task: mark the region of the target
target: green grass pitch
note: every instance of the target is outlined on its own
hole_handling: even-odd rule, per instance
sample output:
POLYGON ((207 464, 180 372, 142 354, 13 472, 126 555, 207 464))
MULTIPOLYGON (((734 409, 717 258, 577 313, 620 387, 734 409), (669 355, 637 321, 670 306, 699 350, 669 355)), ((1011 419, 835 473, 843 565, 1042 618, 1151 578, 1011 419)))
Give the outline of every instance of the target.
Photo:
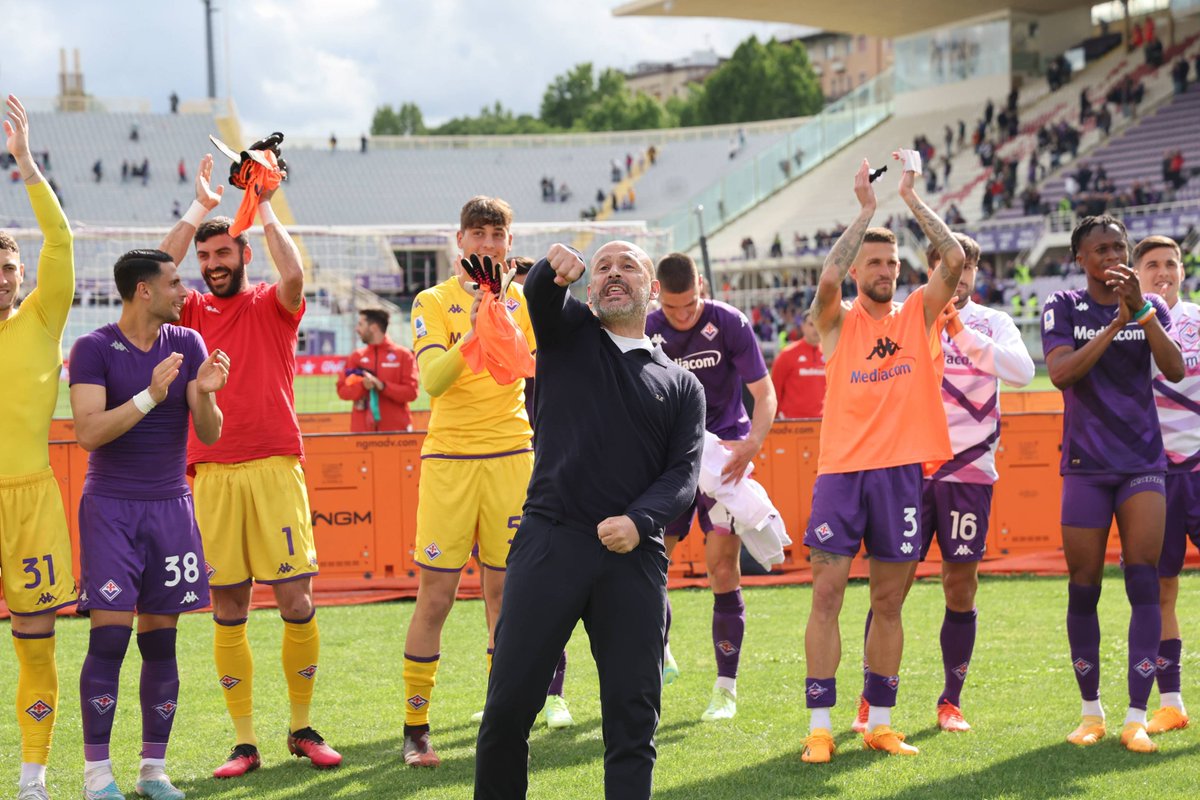
MULTIPOLYGON (((1125 704, 1125 650, 1128 610, 1119 573, 1110 570, 1102 600, 1102 695, 1110 721, 1109 736, 1094 748, 1077 749, 1063 740, 1078 719, 1079 701, 1064 634, 1066 578, 984 578, 979 594, 980 634, 963 705, 974 732, 956 735, 936 731, 934 707, 942 682, 938 637, 943 608, 940 587, 930 580, 916 584, 906 609, 906 651, 895 723, 923 752, 906 760, 863 751, 849 728, 859 687, 862 623, 868 597, 863 583, 851 584, 843 614, 844 652, 834 719, 839 750, 830 765, 804 765, 799 758, 806 727, 802 636, 811 596, 808 586, 746 590, 748 624, 740 675, 738 716, 727 723, 699 723, 715 675, 710 634, 711 594, 703 590, 673 591, 674 623, 671 641, 683 675, 664 691, 655 797, 664 800, 725 800, 731 798, 862 798, 884 800, 1195 797, 1200 788, 1200 733, 1196 728, 1157 737, 1161 750, 1152 756, 1126 753, 1117 742, 1125 704)), ((211 623, 206 615, 188 615, 180 625, 181 703, 168 756, 168 772, 190 798, 366 800, 370 798, 456 799, 472 797, 474 728, 468 717, 482 706, 485 690, 483 604, 460 602, 448 621, 432 711, 434 741, 444 762, 439 770, 405 768, 400 755, 402 711, 401 656, 411 602, 321 609, 322 649, 313 724, 346 756, 342 768, 321 772, 286 754, 287 701, 279 663, 280 625, 275 611, 253 612, 250 632, 256 659, 256 720, 265 766, 244 779, 217 783, 208 774, 228 753, 232 734, 211 662, 211 623)), ((596 674, 581 625, 570 643, 566 693, 578 726, 559 732, 536 726, 531 739, 530 798, 596 798, 602 796, 602 748, 596 674)), ((82 748, 77 679, 86 648, 87 622, 70 618, 59 622, 58 655, 62 691, 49 775, 52 798, 79 797, 82 777, 82 748)), ((113 742, 117 782, 132 798, 141 736, 136 684, 140 660, 133 643, 124 668, 113 742)), ((1200 638, 1200 575, 1186 573, 1179 593, 1186 654, 1200 638)), ((0 776, 15 783, 20 752, 12 711, 0 716, 0 776)), ((1185 659, 1184 697, 1200 708, 1195 659, 1185 659)), ((0 647, 0 665, 11 705, 16 673, 12 650, 0 647)))

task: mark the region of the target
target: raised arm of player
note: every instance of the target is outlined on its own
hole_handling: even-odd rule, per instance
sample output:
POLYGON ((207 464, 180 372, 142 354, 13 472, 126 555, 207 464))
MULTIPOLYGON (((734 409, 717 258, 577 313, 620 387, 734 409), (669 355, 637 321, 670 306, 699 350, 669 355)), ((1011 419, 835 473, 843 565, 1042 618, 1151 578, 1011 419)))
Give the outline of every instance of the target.
POLYGON ((219 349, 215 349, 197 370, 196 378, 187 384, 187 399, 197 437, 206 445, 212 445, 219 439, 223 424, 223 414, 216 402, 216 392, 225 387, 228 378, 230 363, 229 356, 219 349))
POLYGON ((42 175, 30 151, 28 119, 25 109, 15 96, 9 95, 7 99, 8 114, 3 123, 7 150, 15 159, 19 172, 25 183, 32 207, 44 239, 39 258, 36 290, 39 299, 30 305, 57 339, 61 337, 73 299, 75 282, 73 251, 73 235, 66 217, 57 199, 42 175))
POLYGON ((1035 374, 1035 366, 1016 326, 1007 316, 995 318, 999 329, 990 337, 965 325, 952 339, 966 357, 980 370, 996 377, 1015 388, 1024 387, 1032 381, 1035 374))
POLYGON ((177 265, 182 265, 192 244, 196 230, 205 215, 215 209, 220 202, 224 191, 224 186, 217 186, 215 190, 211 187, 211 178, 213 166, 213 156, 207 153, 200 163, 196 173, 195 184, 195 202, 185 215, 172 228, 159 246, 160 250, 169 254, 177 265), (194 209, 198 209, 204 213, 198 213, 194 209))
MULTIPOLYGON (((1159 300, 1155 305, 1155 313, 1143 326, 1154 362, 1169 382, 1179 382, 1185 375, 1185 365, 1180 346, 1167 332, 1164 321, 1169 325, 1169 313, 1163 301, 1159 300)), ((1126 306, 1132 315, 1138 314, 1146 303, 1136 272, 1126 265, 1122 264, 1106 271, 1107 283, 1114 288, 1120 302, 1126 306)))
POLYGON ((869 177, 870 169, 868 161, 864 158, 854 178, 854 192, 860 204, 860 213, 834 244, 825 261, 811 308, 814 323, 821 335, 825 351, 832 356, 843 317, 841 286, 858 253, 875 211, 877 202, 869 177))
POLYGON ((901 149, 893 153, 893 158, 904 162, 905 168, 900 181, 899 194, 909 208, 925 235, 935 247, 940 255, 940 261, 924 290, 924 304, 926 328, 931 329, 946 306, 954 296, 965 261, 965 253, 950 229, 933 210, 928 207, 915 191, 915 179, 920 173, 920 157, 914 151, 901 149))
POLYGON ((273 212, 268 215, 261 212, 270 209, 270 200, 276 190, 271 190, 263 193, 259 208, 264 224, 264 233, 270 255, 280 277, 277 287, 277 294, 280 304, 291 313, 299 312, 303 301, 304 287, 304 274, 302 260, 299 250, 283 225, 274 218, 273 212), (262 209, 265 203, 267 209, 262 209))
MULTIPOLYGON (((106 410, 107 398, 107 388, 103 385, 88 383, 75 383, 70 388, 70 397, 77 441, 85 451, 93 451, 123 435, 147 415, 138 408, 134 398, 113 409, 106 410)), ((183 361, 183 354, 172 353, 154 368, 150 385, 146 388, 155 404, 165 401, 169 386, 179 374, 183 361)))

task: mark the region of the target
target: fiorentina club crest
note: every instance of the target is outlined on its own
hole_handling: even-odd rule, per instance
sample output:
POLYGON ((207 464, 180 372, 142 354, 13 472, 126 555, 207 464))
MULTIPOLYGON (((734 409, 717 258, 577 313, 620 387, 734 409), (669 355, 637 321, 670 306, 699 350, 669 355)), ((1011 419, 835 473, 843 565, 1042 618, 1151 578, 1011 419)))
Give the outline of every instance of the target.
POLYGON ((39 699, 32 705, 25 709, 25 713, 32 717, 35 721, 40 722, 52 713, 54 709, 50 705, 39 699))
POLYGON ((89 702, 99 715, 104 715, 111 711, 115 706, 117 701, 111 694, 104 694, 99 696, 90 698, 89 702))
POLYGON ((953 674, 961 681, 964 680, 968 672, 969 662, 964 662, 952 670, 953 674))
POLYGON ((1139 673, 1142 677, 1147 678, 1154 674, 1157 668, 1155 662, 1149 658, 1144 658, 1134 666, 1134 670, 1139 673))
POLYGON ((1073 663, 1074 668, 1078 674, 1082 676, 1086 675, 1092 671, 1093 665, 1081 657, 1076 659, 1073 663))
POLYGON ((716 646, 725 656, 730 656, 738 652, 738 648, 729 641, 727 640, 719 641, 716 646))
POLYGON ((899 680, 899 676, 888 676, 884 678, 884 682, 889 688, 894 690, 898 688, 899 680))
POLYGON ((111 603, 122 591, 121 587, 116 582, 110 579, 101 586, 99 590, 103 597, 111 603))
POLYGON ((313 679, 317 671, 317 665, 313 664, 297 672, 298 674, 310 680, 313 679))
POLYGON ((515 298, 508 298, 505 303, 507 310, 511 313, 515 313, 519 307, 519 301, 515 298))
POLYGON ((229 675, 224 675, 219 679, 219 683, 227 690, 230 690, 240 683, 242 680, 229 675))
POLYGON ((419 711, 428 704, 428 700, 420 695, 418 694, 409 698, 406 702, 414 711, 419 711))
POLYGON ((164 720, 171 719, 177 708, 177 704, 175 700, 168 700, 154 706, 153 708, 164 720))
POLYGON ((814 700, 818 699, 829 691, 826 687, 816 682, 813 682, 806 687, 806 693, 808 697, 814 700))
POLYGON ((442 551, 437 547, 436 543, 430 543, 424 550, 424 552, 431 561, 440 556, 442 551))
POLYGON ((814 530, 814 533, 820 542, 827 542, 833 535, 833 531, 827 523, 823 523, 814 530))
POLYGON ((1160 655, 1156 659, 1156 668, 1164 671, 1172 666, 1175 662, 1160 655))
POLYGON ((715 339, 719 332, 719 328, 710 321, 704 327, 701 331, 701 333, 707 340, 711 341, 715 339))
POLYGON ((207 576, 210 580, 216 571, 214 567, 206 560, 205 563, 205 570, 207 576))

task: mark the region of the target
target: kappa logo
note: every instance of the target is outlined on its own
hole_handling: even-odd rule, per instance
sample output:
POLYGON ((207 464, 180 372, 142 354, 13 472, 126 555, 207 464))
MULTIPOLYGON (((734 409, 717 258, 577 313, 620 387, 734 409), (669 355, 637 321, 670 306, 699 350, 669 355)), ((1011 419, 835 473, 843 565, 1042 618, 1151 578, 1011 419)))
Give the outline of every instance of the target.
POLYGON ((407 699, 406 703, 415 711, 419 711, 428 704, 428 700, 419 694, 417 694, 407 699))
POLYGON ((964 662, 953 669, 952 672, 960 681, 964 680, 967 675, 969 667, 969 662, 964 662))
POLYGON ((219 679, 219 683, 227 690, 230 690, 242 682, 242 680, 229 675, 224 675, 219 679))
POLYGON ((833 532, 830 526, 826 523, 822 523, 813 531, 819 541, 824 542, 828 541, 829 539, 833 537, 833 532))
POLYGON ((806 687, 806 695, 811 699, 815 700, 826 694, 829 690, 828 688, 814 681, 806 687))
POLYGON ((52 706, 39 699, 32 705, 25 709, 25 713, 32 717, 35 721, 40 722, 50 715, 54 710, 52 706))
POLYGON ((104 715, 110 712, 116 705, 116 698, 111 695, 106 693, 89 699, 89 702, 99 715, 104 715))
POLYGON ((86 590, 79 594, 79 603, 85 605, 88 603, 88 596, 86 590))
POLYGON ((903 349, 888 337, 877 338, 876 345, 868 355, 867 360, 877 357, 884 359, 893 355, 903 349))
POLYGON ((1074 660, 1073 665, 1074 669, 1079 675, 1084 676, 1088 674, 1094 669, 1094 665, 1081 657, 1074 660))
POLYGON ((719 641, 716 646, 725 656, 730 656, 738 652, 738 648, 729 641, 727 640, 719 641))
POLYGON ((194 604, 198 602, 198 596, 192 591, 188 591, 182 599, 180 604, 194 604))
POLYGON ((661 333, 655 333, 650 339, 651 343, 655 346, 661 347, 666 340, 661 333))
POLYGON ((907 555, 912 553, 914 548, 911 542, 906 541, 902 544, 900 548, 901 552, 907 555))
POLYGON ((277 571, 277 574, 288 574, 296 569, 287 563, 281 563, 277 571))
POLYGON ((958 548, 955 550, 954 554, 956 557, 967 556, 973 555, 973 552, 969 546, 964 544, 960 544, 958 548))
POLYGON ((106 600, 112 602, 122 591, 121 587, 116 582, 110 578, 107 582, 102 585, 99 590, 106 600))
POLYGON ((128 352, 128 349, 119 341, 114 341, 110 345, 111 348, 117 351, 122 352, 128 352))
POLYGON ((43 592, 38 598, 35 605, 47 605, 53 603, 57 598, 49 592, 43 592))
POLYGON ((299 671, 298 674, 307 679, 311 680, 314 678, 317 671, 317 665, 311 663, 309 666, 299 671))
POLYGON ((1133 667, 1135 671, 1139 673, 1144 678, 1148 678, 1156 672, 1157 667, 1154 661, 1147 657, 1148 658, 1144 658, 1133 667))
POLYGON ((434 560, 442 554, 436 543, 430 543, 423 551, 430 560, 434 560))
POLYGON ((1085 301, 1083 301, 1078 303, 1074 306, 1075 310, 1080 311, 1085 311, 1089 309, 1089 304, 1085 301))
POLYGON ((207 312, 218 314, 222 313, 219 309, 211 305, 207 304, 204 307, 207 312))
POLYGON ((719 328, 710 321, 701 331, 701 333, 707 340, 711 341, 715 339, 719 332, 719 328))
POLYGON ((889 688, 894 690, 898 688, 899 680, 899 676, 888 676, 884 678, 884 682, 889 688))
POLYGON ((515 298, 508 298, 505 303, 506 309, 511 313, 515 313, 519 307, 519 301, 515 298))
POLYGON ((1156 659, 1156 668, 1160 671, 1165 671, 1175 664, 1173 661, 1160 655, 1156 659))
POLYGON ((463 307, 457 303, 453 303, 448 309, 449 313, 460 314, 465 313, 463 307))
POLYGON ((422 308, 422 303, 420 299, 421 298, 417 298, 413 304, 412 308, 417 309, 422 308))
POLYGON ((177 702, 174 700, 167 700, 154 706, 153 709, 165 720, 171 719, 177 709, 177 702))

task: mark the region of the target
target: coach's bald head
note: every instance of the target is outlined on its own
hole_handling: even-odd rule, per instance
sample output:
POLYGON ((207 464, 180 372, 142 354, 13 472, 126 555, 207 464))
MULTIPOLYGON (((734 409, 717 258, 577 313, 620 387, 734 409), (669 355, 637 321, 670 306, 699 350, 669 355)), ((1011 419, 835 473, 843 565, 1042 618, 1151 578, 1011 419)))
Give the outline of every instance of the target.
POLYGON ((644 323, 650 301, 659 295, 659 283, 654 277, 653 262, 644 250, 630 241, 612 241, 598 249, 591 261, 591 276, 588 287, 588 296, 594 312, 603 324, 619 335, 644 336, 644 323), (622 332, 636 327, 640 329, 635 333, 622 332))

